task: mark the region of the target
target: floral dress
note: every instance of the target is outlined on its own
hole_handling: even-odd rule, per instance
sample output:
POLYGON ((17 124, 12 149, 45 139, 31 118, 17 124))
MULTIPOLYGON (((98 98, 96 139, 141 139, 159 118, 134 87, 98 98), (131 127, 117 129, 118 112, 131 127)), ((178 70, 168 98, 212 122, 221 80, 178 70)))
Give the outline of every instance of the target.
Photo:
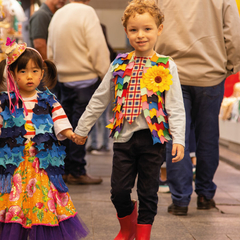
MULTIPOLYGON (((66 138, 59 133, 65 129, 72 128, 63 109, 50 92, 46 91, 44 92, 37 92, 35 96, 27 99, 23 99, 28 114, 25 114, 24 108, 19 104, 12 113, 10 109, 11 103, 9 100, 9 96, 5 93, 0 94, 0 203, 0 239, 8 240, 27 239, 78 239, 86 236, 88 232, 87 228, 79 219, 75 208, 68 193, 68 189, 62 178, 64 171, 64 160, 65 156, 64 147, 58 143, 66 138)), ((11 93, 10 97, 13 103, 15 100, 15 94, 11 93)))

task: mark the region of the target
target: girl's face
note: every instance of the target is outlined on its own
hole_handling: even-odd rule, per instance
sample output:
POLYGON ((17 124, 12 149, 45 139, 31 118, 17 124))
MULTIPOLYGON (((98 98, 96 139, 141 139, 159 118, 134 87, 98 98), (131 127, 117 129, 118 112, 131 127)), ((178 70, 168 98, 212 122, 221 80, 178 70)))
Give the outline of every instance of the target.
POLYGON ((135 55, 139 57, 143 57, 152 56, 154 52, 153 48, 156 42, 157 38, 161 33, 164 25, 160 25, 158 28, 155 21, 155 19, 147 12, 142 14, 137 14, 137 12, 135 16, 129 18, 127 24, 125 31, 131 45, 135 50, 135 55))
POLYGON ((31 97, 35 95, 36 91, 35 89, 38 87, 43 76, 44 72, 44 70, 42 70, 31 60, 29 60, 25 68, 17 71, 18 70, 15 70, 13 75, 16 82, 19 88, 19 91, 22 97, 31 97))

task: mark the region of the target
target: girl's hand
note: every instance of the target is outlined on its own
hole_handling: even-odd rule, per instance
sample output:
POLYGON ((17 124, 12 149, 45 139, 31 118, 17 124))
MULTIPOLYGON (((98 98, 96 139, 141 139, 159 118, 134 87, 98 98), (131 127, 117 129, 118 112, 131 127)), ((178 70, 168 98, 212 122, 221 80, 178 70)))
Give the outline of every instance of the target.
POLYGON ((72 138, 73 140, 74 131, 73 133, 72 129, 66 129, 60 132, 63 136, 64 136, 73 141, 72 138))
POLYGON ((176 156, 173 158, 172 159, 173 164, 175 162, 177 162, 183 159, 184 155, 184 147, 180 144, 173 144, 172 149, 172 156, 176 156))
POLYGON ((74 133, 73 138, 72 136, 72 141, 77 144, 80 145, 84 145, 88 137, 87 136, 85 137, 78 135, 74 133))

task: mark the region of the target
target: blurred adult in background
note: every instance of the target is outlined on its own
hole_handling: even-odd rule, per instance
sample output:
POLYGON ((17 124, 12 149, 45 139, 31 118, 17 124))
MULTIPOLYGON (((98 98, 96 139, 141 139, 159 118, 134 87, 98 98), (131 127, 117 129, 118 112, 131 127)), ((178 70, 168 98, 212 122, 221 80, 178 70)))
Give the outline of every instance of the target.
POLYGON ((29 34, 31 47, 32 47, 39 51, 43 58, 43 59, 47 59, 47 48, 48 28, 53 15, 58 9, 62 7, 66 4, 66 0, 45 0, 45 1, 41 6, 31 17, 29 21, 29 34))
MULTIPOLYGON (((110 132, 108 128, 105 127, 108 125, 108 109, 107 107, 95 124, 92 128, 90 135, 90 143, 88 148, 87 149, 88 152, 92 154, 98 155, 99 154, 105 154, 110 151, 109 146, 109 136, 110 132), (98 133, 100 133, 101 147, 99 147, 98 140, 98 133)), ((116 58, 117 54, 112 47, 108 41, 107 33, 107 29, 105 25, 101 23, 101 25, 110 54, 110 60, 111 62, 116 58)))
POLYGON ((189 139, 191 122, 195 127, 196 149, 197 164, 196 168, 195 191, 198 195, 197 202, 197 209, 209 209, 216 206, 213 199, 217 187, 213 180, 214 175, 217 169, 219 162, 219 128, 218 117, 224 91, 224 81, 228 74, 235 73, 240 70, 240 20, 235 0, 158 0, 158 4, 161 8, 165 16, 165 23, 161 36, 158 40, 156 46, 156 51, 161 52, 162 54, 171 56, 177 65, 183 94, 186 116, 186 121, 185 154, 183 160, 177 163, 171 163, 171 144, 167 151, 167 172, 168 182, 172 196, 172 203, 168 208, 168 212, 177 215, 186 215, 192 192, 192 164, 189 153, 189 139))
MULTIPOLYGON (((88 6, 89 0, 76 1, 70 0, 70 4, 68 4, 56 12, 53 17, 49 27, 48 46, 47 50, 49 59, 53 60, 56 65, 58 72, 58 79, 61 85, 61 103, 72 125, 74 130, 77 125, 78 121, 85 109, 94 92, 97 88, 108 69, 110 64, 109 56, 109 52, 103 32, 98 18, 95 11, 92 7, 88 6)), ((98 184, 102 182, 102 178, 94 178, 88 175, 85 168, 86 163, 85 156, 86 154, 85 145, 79 146, 68 141, 65 142, 67 155, 65 167, 66 174, 65 179, 69 184, 98 184)))

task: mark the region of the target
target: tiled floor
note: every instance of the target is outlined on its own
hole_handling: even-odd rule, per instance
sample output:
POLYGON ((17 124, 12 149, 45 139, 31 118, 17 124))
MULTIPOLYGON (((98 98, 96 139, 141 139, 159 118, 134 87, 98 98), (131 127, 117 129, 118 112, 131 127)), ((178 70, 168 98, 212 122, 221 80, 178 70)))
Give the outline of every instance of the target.
MULTIPOLYGON (((224 239, 240 240, 240 171, 221 161, 215 177, 215 182, 218 187, 215 197, 217 208, 209 210, 196 210, 196 194, 192 193, 192 199, 189 206, 188 215, 183 217, 175 216, 167 213, 167 208, 171 201, 171 194, 159 194, 158 214, 153 225, 151 236, 151 240, 226 240, 224 239)), ((113 240, 116 236, 119 230, 119 224, 116 216, 116 212, 110 200, 110 182, 112 154, 105 156, 98 156, 88 155, 87 160, 88 164, 87 168, 89 174, 103 177, 103 182, 101 185, 79 186, 68 185, 72 199, 78 211, 80 216, 89 228, 90 232, 86 240, 113 240)), ((136 190, 135 188, 131 197, 137 199, 136 190)))

